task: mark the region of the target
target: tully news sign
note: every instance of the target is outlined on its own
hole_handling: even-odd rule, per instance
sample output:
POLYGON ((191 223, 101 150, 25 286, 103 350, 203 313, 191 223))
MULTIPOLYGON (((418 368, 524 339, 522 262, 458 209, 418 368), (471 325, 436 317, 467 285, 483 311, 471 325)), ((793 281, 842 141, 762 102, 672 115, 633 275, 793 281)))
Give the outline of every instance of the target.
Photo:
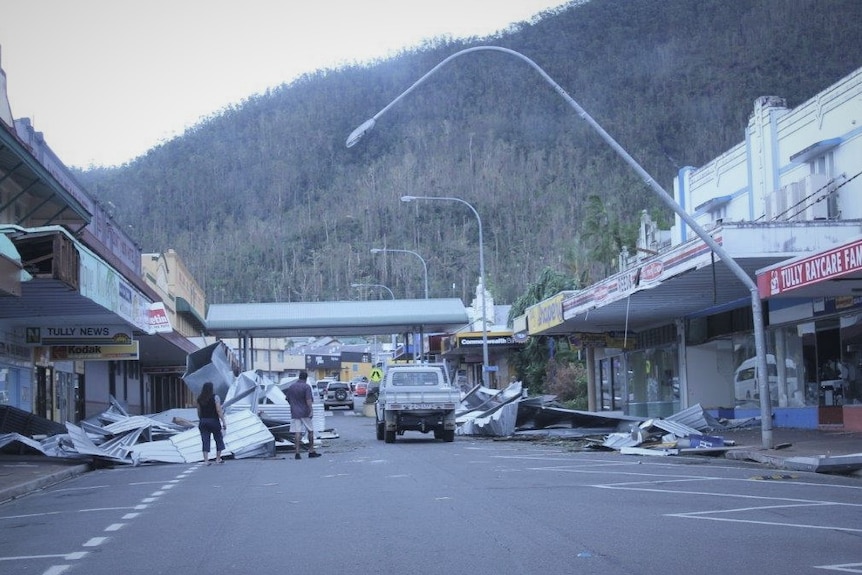
POLYGON ((47 346, 58 345, 128 345, 132 343, 132 333, 128 327, 111 325, 67 325, 63 326, 26 327, 26 344, 47 346))

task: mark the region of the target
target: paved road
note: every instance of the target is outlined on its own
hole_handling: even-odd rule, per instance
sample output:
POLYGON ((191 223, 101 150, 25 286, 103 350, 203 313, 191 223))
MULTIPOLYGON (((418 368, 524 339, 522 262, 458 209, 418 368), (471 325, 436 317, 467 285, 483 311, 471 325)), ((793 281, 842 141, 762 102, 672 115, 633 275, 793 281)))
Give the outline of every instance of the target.
POLYGON ((342 436, 325 444, 321 459, 296 461, 291 457, 229 461, 223 465, 156 465, 98 470, 0 506, 0 573, 53 575, 289 573, 308 574, 377 573, 420 574, 563 573, 630 574, 651 573, 787 573, 862 572, 862 484, 855 478, 769 471, 755 465, 718 459, 641 458, 609 453, 572 453, 560 445, 461 438, 447 444, 410 431, 391 445, 375 440, 373 420, 333 409, 326 422, 342 436))

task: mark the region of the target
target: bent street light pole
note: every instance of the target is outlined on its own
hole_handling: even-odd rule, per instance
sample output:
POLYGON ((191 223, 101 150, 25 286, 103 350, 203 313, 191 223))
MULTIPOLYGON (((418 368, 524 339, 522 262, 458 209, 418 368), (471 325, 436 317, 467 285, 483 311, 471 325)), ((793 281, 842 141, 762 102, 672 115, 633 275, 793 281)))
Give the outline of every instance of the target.
POLYGON ((375 254, 388 252, 407 253, 412 254, 419 258, 423 266, 424 274, 424 289, 425 299, 429 299, 428 282, 428 274, 426 261, 420 254, 412 250, 383 248, 372 248, 370 251, 375 254))
POLYGON ((431 200, 452 201, 461 203, 465 205, 472 211, 476 218, 478 223, 478 236, 479 246, 481 301, 482 311, 481 317, 482 325, 482 350, 483 354, 482 375, 483 386, 488 387, 488 377, 489 359, 488 348, 486 315, 485 280, 483 245, 483 232, 481 219, 477 211, 471 204, 464 200, 456 197, 426 196, 412 196, 406 195, 401 197, 401 202, 409 202, 415 200, 431 200))
POLYGON ((389 292, 388 293, 394 301, 395 297, 393 291, 388 287, 382 284, 377 284, 355 283, 351 283, 351 287, 355 288, 370 287, 376 287, 384 289, 389 292))
POLYGON ((762 313, 762 307, 756 283, 739 265, 724 248, 709 235, 682 207, 670 194, 666 191, 557 83, 531 59, 516 51, 498 46, 477 46, 459 51, 443 60, 371 118, 365 121, 350 134, 346 142, 348 148, 356 144, 359 139, 374 127, 377 119, 439 69, 454 59, 470 52, 487 51, 499 52, 513 56, 525 62, 540 74, 552 87, 576 112, 585 121, 625 160, 666 205, 672 209, 720 258, 734 274, 750 291, 755 341, 757 377, 760 392, 762 444, 765 449, 773 448, 771 399, 768 378, 765 342, 765 331, 762 313))

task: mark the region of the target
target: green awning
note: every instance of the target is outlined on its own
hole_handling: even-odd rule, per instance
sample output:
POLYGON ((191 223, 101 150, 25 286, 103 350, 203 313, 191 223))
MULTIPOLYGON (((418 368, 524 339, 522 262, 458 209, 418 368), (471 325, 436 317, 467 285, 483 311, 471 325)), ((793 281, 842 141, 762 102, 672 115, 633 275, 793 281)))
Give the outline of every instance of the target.
POLYGON ((196 322, 202 329, 205 325, 205 319, 201 317, 193 306, 188 301, 181 297, 175 297, 176 308, 176 312, 190 316, 192 320, 196 322))

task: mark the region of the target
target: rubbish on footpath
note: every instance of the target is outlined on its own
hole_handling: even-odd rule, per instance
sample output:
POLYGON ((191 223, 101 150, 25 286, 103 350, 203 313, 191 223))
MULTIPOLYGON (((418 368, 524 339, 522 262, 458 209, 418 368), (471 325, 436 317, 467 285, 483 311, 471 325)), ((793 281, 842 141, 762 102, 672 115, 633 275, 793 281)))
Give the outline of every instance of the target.
POLYGON ((523 397, 521 382, 514 382, 502 391, 479 386, 464 394, 460 408, 457 412, 457 435, 519 438, 562 438, 583 440, 589 448, 612 450, 628 455, 664 456, 697 453, 704 454, 723 453, 734 446, 734 442, 721 434, 729 429, 759 425, 759 419, 753 418, 740 422, 721 422, 707 412, 698 404, 664 418, 647 418, 625 415, 615 412, 594 412, 568 409, 562 406, 553 395, 523 397))

